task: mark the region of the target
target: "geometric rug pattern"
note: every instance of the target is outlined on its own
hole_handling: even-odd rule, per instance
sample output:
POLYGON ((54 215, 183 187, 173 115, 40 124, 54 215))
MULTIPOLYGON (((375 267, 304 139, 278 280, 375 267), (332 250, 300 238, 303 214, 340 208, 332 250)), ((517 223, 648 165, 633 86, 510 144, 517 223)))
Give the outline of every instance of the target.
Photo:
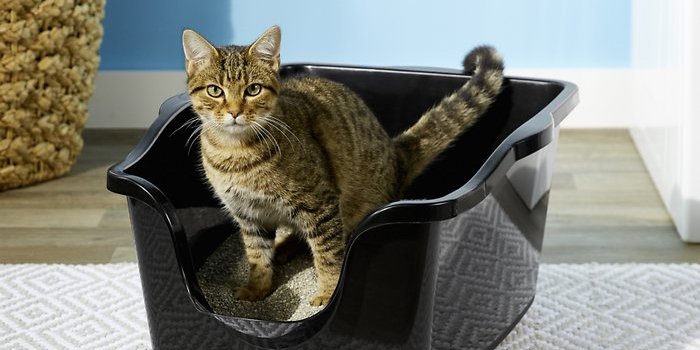
POLYGON ((151 349, 138 269, 135 263, 92 265, 40 265, 36 264, 0 265, 0 349, 16 350, 29 349, 151 349))
MULTIPOLYGON (((700 350, 700 265, 684 264, 542 264, 539 273, 536 298, 529 311, 497 349, 599 349, 700 350)), ((138 271, 135 263, 96 265, 38 265, 34 264, 0 265, 0 349, 149 349, 150 345, 138 271)))
POLYGON ((700 350, 700 265, 660 264, 623 264, 619 265, 601 264, 558 264, 541 266, 535 302, 519 324, 500 345, 499 349, 606 349, 657 349, 700 350))

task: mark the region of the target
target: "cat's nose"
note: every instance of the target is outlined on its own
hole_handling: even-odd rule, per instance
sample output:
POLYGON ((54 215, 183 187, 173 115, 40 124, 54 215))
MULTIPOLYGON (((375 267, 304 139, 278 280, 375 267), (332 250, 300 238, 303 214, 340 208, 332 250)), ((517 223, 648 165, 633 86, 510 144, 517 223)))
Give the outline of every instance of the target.
POLYGON ((224 124, 229 125, 247 125, 248 122, 245 117, 246 116, 240 115, 235 116, 230 113, 226 113, 223 118, 223 120, 224 124))
POLYGON ((240 115, 234 118, 234 123, 240 125, 246 125, 248 122, 243 115, 240 115))
POLYGON ((236 119, 237 117, 231 113, 227 113, 223 115, 222 122, 226 125, 233 125, 237 124, 236 119))

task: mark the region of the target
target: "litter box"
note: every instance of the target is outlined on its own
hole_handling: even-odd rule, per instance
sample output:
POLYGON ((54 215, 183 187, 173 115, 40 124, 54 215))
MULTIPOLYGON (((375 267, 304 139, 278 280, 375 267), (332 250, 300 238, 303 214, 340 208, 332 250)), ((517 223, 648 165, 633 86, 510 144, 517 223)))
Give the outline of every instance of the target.
MULTIPOLYGON (((215 200, 201 173, 195 132, 196 122, 189 123, 195 116, 186 93, 172 97, 162 104, 158 118, 127 157, 108 171, 107 186, 110 191, 127 196, 153 349, 491 349, 497 346, 524 315, 534 298, 559 125, 578 102, 577 86, 567 82, 507 77, 503 90, 485 116, 433 162, 405 193, 404 199, 383 205, 365 218, 351 235, 339 284, 330 302, 319 313, 298 321, 274 321, 218 314, 213 311, 197 279, 197 271, 217 247, 238 230, 215 200)), ((343 83, 361 96, 391 135, 400 133, 443 97, 461 86, 469 77, 456 71, 353 67, 307 64, 283 65, 281 75, 285 77, 301 74, 320 76, 343 83)))

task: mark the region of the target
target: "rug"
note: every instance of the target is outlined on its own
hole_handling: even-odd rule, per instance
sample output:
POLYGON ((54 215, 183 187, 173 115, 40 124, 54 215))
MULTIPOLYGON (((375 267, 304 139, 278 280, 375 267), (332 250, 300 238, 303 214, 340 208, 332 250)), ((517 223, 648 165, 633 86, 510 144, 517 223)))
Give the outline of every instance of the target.
MULTIPOLYGON (((628 264, 544 264, 540 268, 536 299, 529 311, 498 349, 656 349, 700 350, 700 265, 628 264)), ((0 265, 0 349, 150 349, 148 330, 136 263, 97 265, 0 265)))
POLYGON ((147 321, 142 295, 138 269, 135 263, 96 265, 0 265, 0 349, 15 350, 36 349, 151 349, 147 321))
POLYGON ((558 264, 541 266, 535 301, 526 315, 501 345, 498 349, 657 349, 700 350, 700 265, 654 264, 558 264))

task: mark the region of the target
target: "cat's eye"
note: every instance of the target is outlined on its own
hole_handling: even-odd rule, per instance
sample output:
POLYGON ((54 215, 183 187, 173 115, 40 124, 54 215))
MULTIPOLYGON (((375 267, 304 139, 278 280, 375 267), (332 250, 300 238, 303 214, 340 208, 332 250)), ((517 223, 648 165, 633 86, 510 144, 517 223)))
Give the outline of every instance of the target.
POLYGON ((262 90, 262 86, 259 84, 251 84, 246 88, 245 93, 250 96, 254 96, 258 95, 261 91, 262 90))
POLYGON ((215 85, 208 85, 206 89, 207 93, 212 97, 221 97, 223 93, 223 90, 219 87, 215 85))

